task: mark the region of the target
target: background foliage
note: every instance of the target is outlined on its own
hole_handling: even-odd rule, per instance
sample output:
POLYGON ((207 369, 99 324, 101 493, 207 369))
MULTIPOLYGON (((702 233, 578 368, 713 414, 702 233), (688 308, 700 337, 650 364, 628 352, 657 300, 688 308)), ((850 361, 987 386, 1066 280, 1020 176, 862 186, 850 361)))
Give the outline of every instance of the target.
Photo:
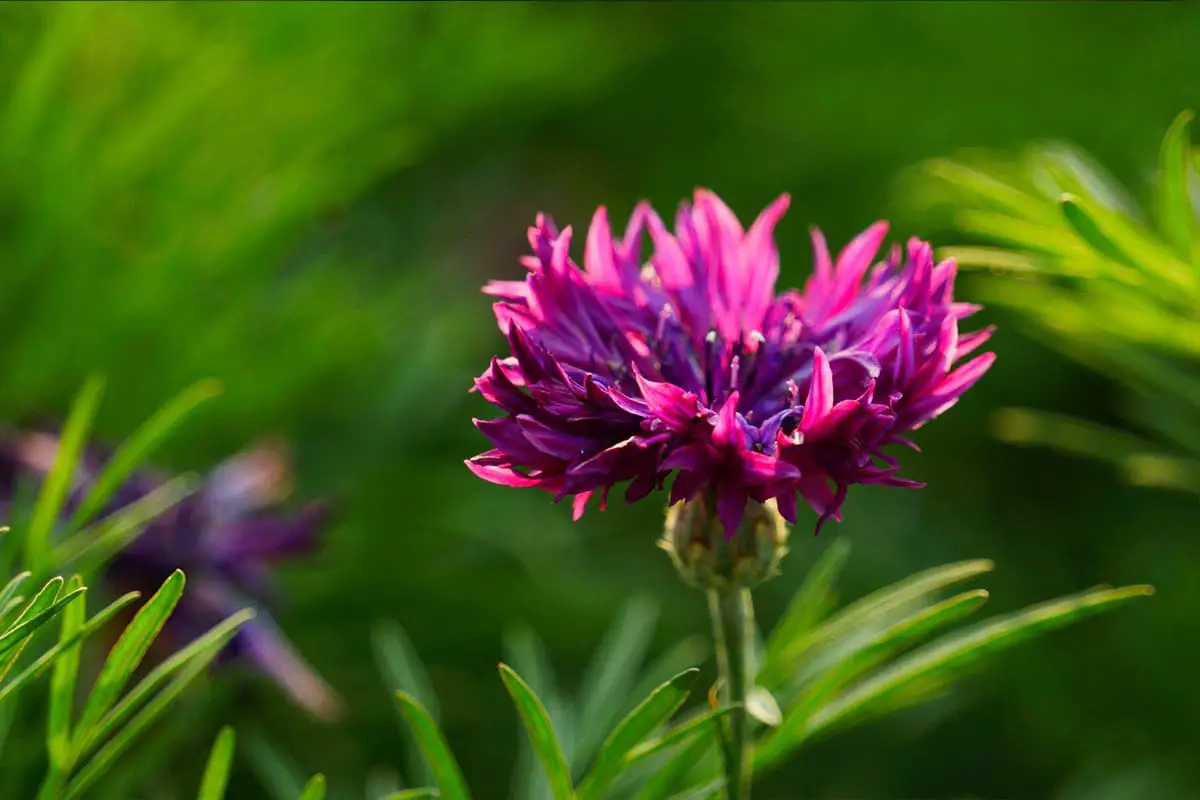
MULTIPOLYGON (((169 397, 199 378, 220 378, 226 392, 169 442, 159 461, 176 468, 202 468, 260 435, 285 434, 295 443, 300 495, 331 495, 342 512, 321 555, 287 575, 293 603, 278 618, 295 642, 346 698, 347 715, 335 725, 310 721, 255 678, 219 683, 187 704, 172 731, 182 762, 148 779, 146 796, 192 795, 220 723, 240 731, 230 796, 260 797, 264 774, 287 785, 285 759, 329 778, 329 797, 362 797, 362 776, 399 767, 403 747, 393 702, 373 660, 371 628, 381 617, 399 620, 430 669, 444 727, 478 798, 507 797, 518 723, 495 672, 507 628, 528 622, 547 644, 561 681, 574 687, 621 599, 638 590, 656 593, 663 609, 650 646, 654 653, 705 627, 703 607, 651 545, 662 516, 654 504, 613 508, 575 525, 542 495, 485 486, 460 465, 483 444, 467 420, 487 409, 465 390, 500 341, 478 287, 488 276, 518 276, 525 229, 538 209, 580 226, 599 202, 623 216, 641 196, 668 211, 697 184, 712 187, 746 218, 783 190, 795 198, 780 232, 784 282, 800 282, 809 271, 808 224, 841 242, 878 217, 892 218, 894 234, 961 243, 963 237, 913 203, 899 177, 913 163, 968 147, 1014 150, 1037 138, 1074 140, 1130 187, 1146 186, 1163 132, 1181 109, 1195 106, 1200 9, 1187 4, 708 4, 5 5, 0 11, 0 375, 0 419, 23 422, 63 415, 85 374, 102 370, 111 386, 96 428, 121 439, 169 397)), ((812 542, 799 530, 784 576, 758 594, 764 625, 773 621, 811 563, 838 536, 855 542, 841 585, 848 598, 932 564, 986 555, 1002 567, 987 580, 997 612, 1101 582, 1156 584, 1156 600, 1009 652, 997 666, 938 704, 824 740, 775 777, 763 796, 1186 798, 1200 793, 1194 750, 1200 699, 1188 689, 1200 655, 1193 632, 1200 605, 1190 567, 1200 556, 1194 497, 1129 487, 1105 465, 991 440, 987 419, 1000 406, 1043 408, 1120 426, 1119 390, 1025 333, 1009 312, 992 311, 1000 360, 977 391, 919 438, 925 454, 908 456, 909 474, 930 482, 921 493, 863 489, 851 497, 846 522, 812 542)))

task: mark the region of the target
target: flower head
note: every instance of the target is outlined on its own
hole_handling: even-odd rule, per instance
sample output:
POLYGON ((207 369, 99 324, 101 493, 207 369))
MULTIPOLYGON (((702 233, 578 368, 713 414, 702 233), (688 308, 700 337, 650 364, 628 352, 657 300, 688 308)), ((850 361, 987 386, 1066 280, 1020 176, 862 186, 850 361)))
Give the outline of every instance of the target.
POLYGON ((789 204, 786 194, 775 201, 745 231, 733 213, 711 192, 701 190, 677 212, 673 233, 647 204, 638 205, 622 238, 613 238, 605 209, 599 208, 588 231, 582 270, 568 256, 573 232, 540 215, 528 234, 533 253, 521 261, 530 272, 524 281, 497 281, 485 287, 512 355, 493 360, 474 388, 506 414, 499 419, 474 421, 495 447, 466 462, 477 475, 500 485, 538 487, 560 498, 573 496, 576 519, 596 493, 603 507, 612 486, 627 482, 626 500, 637 501, 673 477, 671 503, 709 495, 728 537, 739 528, 747 503, 774 500, 786 520, 795 522, 799 495, 819 514, 818 525, 839 518, 848 487, 858 483, 918 486, 897 476, 898 462, 883 449, 892 444, 912 445, 904 436, 949 408, 990 367, 995 355, 987 352, 955 368, 956 362, 988 340, 990 329, 959 336, 958 323, 978 307, 953 301, 954 262, 934 263, 931 245, 914 238, 875 261, 888 227, 881 221, 862 232, 832 260, 820 231, 811 232, 817 263, 804 291, 775 292, 780 262, 772 231, 789 204), (648 231, 653 250, 648 263, 641 263, 642 237, 648 231))
MULTIPOLYGON (((198 490, 154 519, 136 540, 115 556, 105 569, 105 580, 117 590, 151 593, 176 569, 183 569, 189 584, 159 638, 172 650, 186 644, 229 616, 248 606, 256 609, 256 617, 240 629, 222 655, 223 659, 244 658, 272 677, 301 706, 320 717, 333 717, 339 705, 338 697, 299 656, 271 620, 264 607, 276 598, 269 581, 271 563, 312 550, 327 512, 322 504, 311 504, 289 515, 272 508, 287 494, 289 478, 287 453, 273 442, 253 448, 228 459, 207 475, 198 490)), ((58 448, 58 437, 47 432, 7 436, 0 445, 0 481, 8 506, 19 477, 45 478, 53 464, 58 448)), ((165 484, 166 477, 144 470, 131 475, 97 516, 101 519, 133 503, 165 484)), ((111 454, 94 447, 81 457, 64 513, 69 514, 79 505, 111 454)))

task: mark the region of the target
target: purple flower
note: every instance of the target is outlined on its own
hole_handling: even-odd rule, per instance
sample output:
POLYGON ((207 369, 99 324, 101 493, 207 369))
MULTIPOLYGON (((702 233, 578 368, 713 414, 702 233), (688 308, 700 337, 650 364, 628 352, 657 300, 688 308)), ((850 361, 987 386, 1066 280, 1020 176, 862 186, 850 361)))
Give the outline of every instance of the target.
MULTIPOLYGON (((333 718, 340 704, 336 695, 288 643, 264 609, 276 598, 269 581, 271 563, 312 550, 327 510, 315 503, 287 515, 273 508, 287 492, 289 480, 288 458, 280 445, 266 444, 247 450, 222 463, 205 478, 199 489, 152 521, 145 531, 107 565, 104 579, 118 591, 138 590, 148 597, 177 567, 187 575, 187 588, 159 639, 170 651, 183 646, 232 614, 248 606, 256 609, 256 617, 240 629, 222 655, 223 659, 244 658, 273 678, 298 704, 317 716, 333 718)), ((20 475, 43 478, 52 466, 58 447, 58 437, 47 432, 6 437, 0 445, 0 489, 8 506, 20 475)), ((165 483, 167 477, 141 470, 130 477, 98 515, 100 519, 142 498, 165 483)), ((85 495, 111 454, 93 448, 82 457, 64 513, 69 515, 85 495)))
POLYGON ((916 448, 904 436, 951 407, 989 368, 995 355, 987 352, 954 369, 953 364, 988 340, 990 329, 959 336, 958 323, 979 308, 953 300, 954 262, 935 263, 930 245, 915 238, 875 263, 888 226, 880 221, 861 233, 832 260, 820 231, 811 231, 817 263, 804 291, 775 291, 780 262, 772 231, 790 202, 782 195, 746 230, 715 194, 701 189, 677 212, 674 234, 646 203, 636 207, 623 238, 614 239, 604 207, 597 210, 588 233, 582 271, 569 258, 572 234, 540 214, 528 237, 534 253, 521 261, 530 272, 524 281, 496 281, 485 287, 512 355, 494 359, 474 387, 506 416, 474 422, 495 447, 465 462, 474 473, 496 484, 542 488, 560 498, 573 495, 576 519, 596 492, 602 509, 612 486, 628 482, 624 497, 631 502, 643 498, 673 475, 671 504, 709 493, 728 537, 738 527, 748 501, 776 500, 781 515, 795 523, 798 495, 819 514, 818 526, 839 515, 849 486, 861 483, 920 486, 896 476, 899 463, 883 449, 895 443, 916 448), (649 230, 651 258, 642 265, 642 237, 649 230))

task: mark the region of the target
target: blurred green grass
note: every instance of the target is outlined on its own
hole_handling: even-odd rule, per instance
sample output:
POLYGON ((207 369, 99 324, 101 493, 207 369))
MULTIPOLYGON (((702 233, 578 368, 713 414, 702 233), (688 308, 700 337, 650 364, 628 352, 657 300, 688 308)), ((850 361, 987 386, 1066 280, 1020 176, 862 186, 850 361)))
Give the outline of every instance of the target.
MULTIPOLYGON (((97 426, 112 438, 126 434, 169 396, 200 377, 220 378, 226 394, 174 440, 162 460, 178 468, 201 467, 266 432, 294 439, 303 495, 332 495, 343 513, 323 553, 287 576, 293 602, 280 616, 285 629, 349 702, 349 718, 335 727, 307 721, 263 684, 248 680, 197 704, 185 740, 205 749, 222 721, 265 732, 308 772, 329 775, 332 797, 360 797, 367 770, 403 757, 392 709, 371 657, 369 626, 382 616, 400 620, 431 669, 446 729, 480 798, 504 796, 515 751, 511 708, 494 676, 504 627, 521 618, 537 629, 566 676, 579 675, 619 600, 635 588, 659 593, 665 605, 657 647, 704 628, 703 609, 652 545, 662 511, 653 502, 591 515, 577 525, 544 495, 499 489, 472 478, 460 461, 483 447, 468 418, 489 412, 466 388, 500 342, 478 286, 490 276, 518 276, 525 228, 539 209, 581 227, 600 202, 621 216, 644 196, 667 212, 697 184, 712 187, 747 219, 781 190, 795 198, 779 233, 785 283, 801 282, 809 269, 808 224, 819 224, 834 243, 889 215, 895 237, 947 235, 936 222, 911 214, 894 178, 912 163, 967 147, 1016 148, 1032 138, 1076 140, 1129 185, 1140 185, 1166 124, 1195 98, 1200 9, 1187 4, 13 4, 0 8, 0 419, 23 421, 62 413, 86 373, 104 371, 112 388, 97 426)), ((1200 702, 1189 688, 1200 651, 1190 634, 1200 603, 1188 566, 1200 556, 1194 501, 1127 488, 1100 466, 990 441, 985 420, 1002 404, 1055 409, 1103 421, 1116 420, 1116 392, 1108 384, 1023 336, 1004 314, 989 311, 1000 359, 989 378, 948 416, 919 435, 925 454, 906 456, 910 474, 931 484, 919 494, 867 489, 852 494, 845 523, 812 542, 800 530, 783 578, 764 589, 759 608, 772 617, 832 535, 856 540, 847 585, 858 593, 928 565, 982 554, 998 560, 997 593, 1016 605, 1092 583, 1154 582, 1161 591, 1153 603, 1014 653, 946 704, 817 745, 763 796, 1067 797, 1068 789, 1097 797, 1189 797, 1200 791, 1188 744, 1197 741, 1200 702), (1115 775, 1152 762, 1152 782, 1121 791, 1115 775)), ((232 796, 259 797, 254 778, 239 764, 232 796)), ((180 786, 195 786, 200 765, 184 764, 180 786)))

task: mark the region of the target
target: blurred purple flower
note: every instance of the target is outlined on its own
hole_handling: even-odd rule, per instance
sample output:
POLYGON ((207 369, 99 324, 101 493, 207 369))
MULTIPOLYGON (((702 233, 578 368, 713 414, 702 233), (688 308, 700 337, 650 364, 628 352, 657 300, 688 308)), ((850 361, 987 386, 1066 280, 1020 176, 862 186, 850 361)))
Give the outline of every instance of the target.
MULTIPOLYGON (((227 617, 244 608, 253 607, 257 616, 239 630, 221 658, 244 658, 274 679, 301 707, 326 720, 335 717, 341 704, 336 694, 294 650, 266 612, 266 606, 277 599, 270 584, 270 564, 312 550, 327 514, 324 505, 313 503, 289 515, 272 508, 289 492, 289 467, 286 451, 278 444, 268 442, 226 460, 206 476, 199 489, 155 519, 141 535, 106 565, 105 578, 119 592, 138 590, 148 597, 176 568, 184 570, 188 585, 159 640, 172 651, 190 642, 227 617)), ((58 446, 57 436, 45 432, 6 437, 0 447, 0 482, 9 502, 21 474, 43 479, 52 467, 58 446)), ((144 470, 130 476, 96 518, 102 518, 138 500, 166 483, 166 477, 144 470)), ((82 457, 64 513, 68 516, 81 501, 110 455, 94 447, 82 457)))
POLYGON ((496 359, 475 382, 475 389, 507 415, 474 422, 495 447, 465 462, 474 473, 496 484, 536 487, 573 500, 576 519, 597 491, 602 509, 612 486, 628 481, 627 501, 642 499, 675 472, 670 497, 672 504, 711 492, 727 536, 737 529, 748 501, 775 500, 783 517, 795 523, 797 494, 819 514, 817 529, 829 518, 838 519, 849 486, 860 483, 920 486, 896 476, 899 464, 883 448, 894 443, 914 447, 904 436, 951 407, 990 367, 995 355, 987 352, 954 369, 953 364, 988 340, 990 329, 959 336, 958 323, 979 308, 953 300, 954 262, 935 263, 930 245, 915 238, 874 265, 887 223, 872 224, 832 260, 820 231, 811 230, 817 264, 804 291, 774 292, 780 264, 772 230, 789 205, 786 194, 770 205, 746 232, 716 194, 698 189, 692 205, 680 205, 673 235, 647 203, 636 207, 623 238, 614 240, 604 207, 597 210, 588 233, 582 271, 568 257, 572 234, 541 214, 528 235, 534 253, 521 261, 530 272, 524 281, 495 281, 485 287, 512 356, 496 359), (654 250, 647 265, 641 263, 641 239, 647 228, 654 250))

